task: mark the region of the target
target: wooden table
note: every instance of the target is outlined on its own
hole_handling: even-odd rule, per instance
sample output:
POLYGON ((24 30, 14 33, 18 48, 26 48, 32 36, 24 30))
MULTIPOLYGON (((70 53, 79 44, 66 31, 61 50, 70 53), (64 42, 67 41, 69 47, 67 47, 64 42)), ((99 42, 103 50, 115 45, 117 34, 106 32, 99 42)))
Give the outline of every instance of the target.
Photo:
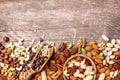
MULTIPOLYGON (((41 35, 44 34, 46 35, 46 40, 52 40, 56 42, 57 43, 61 41, 66 41, 76 43, 77 40, 81 38, 87 38, 85 39, 90 40, 94 39, 98 41, 102 40, 100 35, 104 34, 109 37, 112 38, 120 38, 120 0, 0 0, 0 38, 6 35, 10 37, 11 41, 17 41, 21 38, 24 38, 26 42, 30 42, 33 39, 39 40, 41 35)), ((1 42, 3 42, 2 38, 0 41, 1 42)))

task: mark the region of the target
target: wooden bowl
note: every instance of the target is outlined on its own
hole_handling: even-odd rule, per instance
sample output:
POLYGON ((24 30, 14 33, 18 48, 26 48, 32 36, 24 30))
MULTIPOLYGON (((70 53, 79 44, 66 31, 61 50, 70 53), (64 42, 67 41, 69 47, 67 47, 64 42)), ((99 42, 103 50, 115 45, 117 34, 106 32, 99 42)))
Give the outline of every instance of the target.
MULTIPOLYGON (((93 80, 97 79, 96 78, 96 70, 97 72, 95 64, 92 59, 91 59, 85 55, 83 54, 78 54, 74 55, 67 59, 64 65, 62 66, 65 67, 68 62, 69 61, 74 58, 79 56, 84 58, 88 59, 93 67, 93 69, 95 72, 95 74, 93 80)), ((64 74, 63 75, 64 80, 67 80, 64 74)), ((63 71, 64 73, 64 68, 63 71)))

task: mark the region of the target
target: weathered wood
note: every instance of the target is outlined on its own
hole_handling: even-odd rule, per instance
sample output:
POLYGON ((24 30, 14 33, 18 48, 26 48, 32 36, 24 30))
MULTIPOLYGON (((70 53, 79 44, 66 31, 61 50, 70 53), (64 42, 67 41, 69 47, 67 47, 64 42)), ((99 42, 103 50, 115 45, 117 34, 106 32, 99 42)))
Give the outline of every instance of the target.
POLYGON ((102 40, 101 39, 101 35, 104 34, 111 38, 120 38, 120 0, 0 0, 0 38, 1 38, 5 35, 11 36, 10 37, 12 41, 16 41, 22 37, 26 39, 27 42, 31 41, 33 38, 37 40, 39 40, 39 39, 42 34, 46 34, 46 39, 56 41, 54 42, 65 41, 69 41, 74 43, 80 38, 85 38, 88 40, 94 39, 98 41, 102 40), (34 31, 38 30, 37 31, 37 32, 34 31))

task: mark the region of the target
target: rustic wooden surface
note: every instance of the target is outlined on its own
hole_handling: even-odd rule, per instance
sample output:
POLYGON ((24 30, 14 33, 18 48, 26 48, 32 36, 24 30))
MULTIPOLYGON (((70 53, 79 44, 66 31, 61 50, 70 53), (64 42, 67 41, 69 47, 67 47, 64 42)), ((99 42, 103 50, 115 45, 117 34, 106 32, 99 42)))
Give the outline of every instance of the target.
MULTIPOLYGON (((23 38, 27 41, 25 42, 29 42, 33 39, 39 40, 41 35, 44 34, 47 36, 46 39, 55 41, 57 43, 61 41, 69 41, 74 43, 80 38, 85 38, 88 40, 96 39, 94 40, 100 41, 101 39, 101 35, 104 34, 111 38, 120 38, 120 0, 0 0, 0 38, 1 38, 6 35, 10 37, 11 41, 16 41, 21 38, 23 38)), ((1 43, 3 39, 0 39, 1 43)))

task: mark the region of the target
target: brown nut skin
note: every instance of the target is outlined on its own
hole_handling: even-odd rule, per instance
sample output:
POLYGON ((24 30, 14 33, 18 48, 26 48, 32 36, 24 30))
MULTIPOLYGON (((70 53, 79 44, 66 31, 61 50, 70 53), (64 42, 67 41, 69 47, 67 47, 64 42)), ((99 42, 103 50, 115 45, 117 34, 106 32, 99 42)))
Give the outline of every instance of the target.
POLYGON ((64 55, 66 58, 70 57, 70 53, 68 49, 67 49, 63 51, 64 55))
POLYGON ((9 57, 8 55, 5 55, 4 58, 5 59, 7 60, 9 57))
POLYGON ((13 61, 16 61, 18 59, 15 57, 13 57, 13 61))
POLYGON ((61 42, 58 48, 58 51, 62 52, 64 49, 65 51, 65 49, 67 45, 65 42, 61 42))
POLYGON ((9 64, 9 61, 8 60, 4 60, 5 63, 8 64, 9 64))
POLYGON ((8 60, 9 62, 13 62, 11 61, 14 59, 10 58, 8 60))
POLYGON ((9 41, 9 37, 5 36, 4 35, 3 39, 6 43, 7 42, 9 41))
POLYGON ((75 47, 71 49, 70 52, 72 55, 76 54, 78 51, 78 47, 75 47))
POLYGON ((5 60, 1 58, 0 57, 0 62, 3 62, 5 60))
POLYGON ((7 48, 4 48, 2 51, 2 53, 6 53, 7 52, 7 48))
POLYGON ((22 66, 18 63, 17 62, 16 67, 19 67, 22 66))
POLYGON ((5 47, 4 46, 0 46, 0 50, 3 50, 5 47))
POLYGON ((9 56, 12 52, 12 50, 11 49, 7 49, 7 53, 9 56))
POLYGON ((4 53, 1 53, 0 56, 3 57, 4 57, 4 53))

